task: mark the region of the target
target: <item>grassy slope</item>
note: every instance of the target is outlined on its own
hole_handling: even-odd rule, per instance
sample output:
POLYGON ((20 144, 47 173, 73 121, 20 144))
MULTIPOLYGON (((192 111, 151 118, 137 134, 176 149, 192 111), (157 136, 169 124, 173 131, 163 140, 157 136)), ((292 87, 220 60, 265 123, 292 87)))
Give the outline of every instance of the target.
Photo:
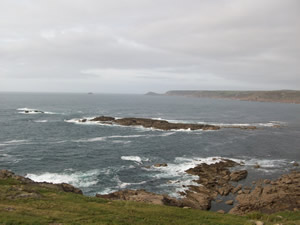
POLYGON ((252 214, 244 217, 231 215, 224 215, 212 212, 189 209, 184 209, 173 207, 161 206, 122 201, 110 201, 93 197, 89 197, 71 193, 61 192, 56 190, 44 188, 34 185, 23 185, 18 181, 10 179, 0 180, 0 224, 82 224, 181 224, 209 224, 213 225, 220 224, 228 224, 232 225, 239 224, 252 224, 251 219, 258 219, 263 221, 267 224, 273 224, 277 223, 286 224, 300 224, 300 212, 285 212, 275 215, 252 214), (15 197, 21 194, 32 194, 36 197, 15 197), (278 217, 279 214, 283 217, 278 217))

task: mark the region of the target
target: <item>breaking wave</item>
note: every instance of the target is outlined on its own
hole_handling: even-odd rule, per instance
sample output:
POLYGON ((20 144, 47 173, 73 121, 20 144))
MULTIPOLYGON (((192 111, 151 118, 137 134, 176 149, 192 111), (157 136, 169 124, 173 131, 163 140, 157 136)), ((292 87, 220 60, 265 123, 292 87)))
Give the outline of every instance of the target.
POLYGON ((83 172, 79 172, 71 173, 67 171, 63 173, 53 173, 47 172, 39 174, 27 174, 26 177, 32 179, 33 181, 40 182, 49 182, 57 184, 58 183, 67 183, 75 186, 76 187, 89 187, 97 184, 98 182, 98 175, 100 174, 100 170, 89 170, 91 171, 83 172))
POLYGON ((52 115, 57 114, 61 114, 59 113, 46 111, 42 111, 37 109, 27 108, 20 108, 16 109, 18 110, 20 114, 48 114, 52 115))
POLYGON ((0 142, 0 146, 3 146, 16 145, 29 144, 29 140, 12 140, 8 141, 0 142))
POLYGON ((143 161, 149 161, 149 159, 147 158, 142 158, 138 156, 121 156, 121 159, 127 161, 133 161, 139 164, 142 164, 143 161))

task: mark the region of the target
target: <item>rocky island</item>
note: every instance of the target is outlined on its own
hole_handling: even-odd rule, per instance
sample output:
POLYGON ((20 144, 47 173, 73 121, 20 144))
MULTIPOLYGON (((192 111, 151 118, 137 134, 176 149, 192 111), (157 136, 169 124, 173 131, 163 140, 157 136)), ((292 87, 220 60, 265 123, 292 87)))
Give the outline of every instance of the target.
POLYGON ((166 131, 171 130, 218 130, 222 128, 231 128, 248 129, 252 130, 258 128, 255 126, 248 125, 250 126, 242 125, 232 125, 220 126, 209 124, 203 124, 181 123, 172 123, 165 120, 161 120, 144 118, 122 118, 118 119, 113 117, 107 116, 101 116, 90 119, 84 118, 80 119, 76 122, 82 123, 89 122, 95 122, 108 125, 112 125, 114 124, 124 126, 141 126, 145 128, 150 128, 162 130, 166 131))

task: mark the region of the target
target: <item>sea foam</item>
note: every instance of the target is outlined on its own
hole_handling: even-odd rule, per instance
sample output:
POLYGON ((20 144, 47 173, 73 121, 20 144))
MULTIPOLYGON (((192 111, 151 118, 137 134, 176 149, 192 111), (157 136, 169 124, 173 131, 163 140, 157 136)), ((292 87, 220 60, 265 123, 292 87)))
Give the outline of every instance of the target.
POLYGON ((98 178, 97 178, 101 171, 97 170, 89 170, 91 171, 81 172, 77 172, 71 173, 68 171, 66 171, 62 173, 52 173, 48 172, 37 174, 27 174, 26 177, 32 179, 33 181, 40 182, 49 182, 57 184, 58 183, 67 183, 75 186, 76 187, 88 187, 97 184, 98 180, 98 178))

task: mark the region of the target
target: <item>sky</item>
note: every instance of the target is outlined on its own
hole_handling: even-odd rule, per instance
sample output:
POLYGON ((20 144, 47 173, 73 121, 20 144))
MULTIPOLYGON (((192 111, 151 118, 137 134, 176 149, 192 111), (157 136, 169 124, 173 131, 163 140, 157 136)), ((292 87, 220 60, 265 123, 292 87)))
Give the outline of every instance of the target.
POLYGON ((151 91, 162 93, 171 90, 253 90, 300 89, 300 0, 295 0, 0 0, 0 91, 39 92, 85 92, 108 93, 144 93, 151 91))

